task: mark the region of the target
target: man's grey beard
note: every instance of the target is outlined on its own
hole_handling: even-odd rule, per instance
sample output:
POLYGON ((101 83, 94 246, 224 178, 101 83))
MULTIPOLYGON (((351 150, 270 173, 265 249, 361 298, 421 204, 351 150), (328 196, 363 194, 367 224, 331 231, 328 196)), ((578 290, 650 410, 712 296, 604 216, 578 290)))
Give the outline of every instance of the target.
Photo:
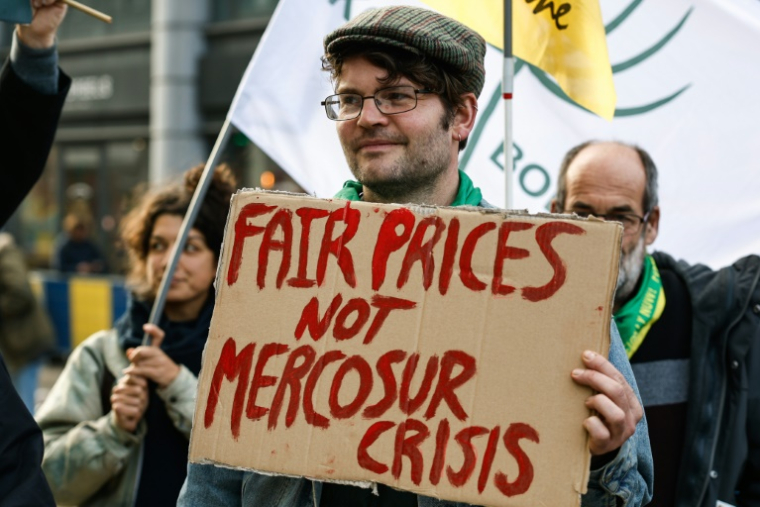
POLYGON ((619 270, 615 295, 615 303, 618 308, 628 301, 633 292, 636 288, 644 266, 644 260, 646 255, 645 238, 642 234, 634 249, 628 253, 622 252, 619 264, 619 270))

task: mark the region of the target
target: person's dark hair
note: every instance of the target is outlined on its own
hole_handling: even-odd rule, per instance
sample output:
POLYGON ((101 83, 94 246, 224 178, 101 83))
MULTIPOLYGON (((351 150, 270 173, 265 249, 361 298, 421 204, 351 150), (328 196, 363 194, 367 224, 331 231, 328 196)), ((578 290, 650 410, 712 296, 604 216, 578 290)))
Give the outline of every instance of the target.
MULTIPOLYGON (((403 76, 423 88, 435 91, 441 98, 446 112, 442 127, 447 130, 457 111, 463 104, 462 95, 470 91, 463 80, 460 72, 433 61, 423 56, 389 46, 380 49, 375 45, 353 44, 350 50, 345 50, 339 54, 325 54, 322 58, 322 69, 330 73, 330 77, 333 83, 339 82, 342 72, 342 67, 345 60, 350 57, 359 56, 365 57, 372 64, 384 70, 388 73, 380 82, 390 86, 403 76)), ((466 147, 467 139, 459 141, 460 152, 466 147)))
MULTIPOLYGON (((642 207, 645 213, 651 211, 654 207, 658 205, 658 172, 656 166, 651 157, 646 151, 637 145, 619 142, 615 142, 616 144, 630 148, 636 151, 640 159, 645 170, 646 184, 643 198, 642 207)), ((569 167, 577 155, 584 149, 593 144, 598 144, 599 141, 591 140, 580 144, 570 149, 565 155, 561 163, 557 181, 557 192, 555 198, 559 211, 565 211, 565 200, 567 195, 566 176, 569 167)))
MULTIPOLYGON (((126 281, 137 296, 146 299, 155 298, 155 288, 149 286, 147 279, 147 260, 150 238, 156 221, 159 216, 169 214, 183 217, 187 211, 194 192, 205 167, 201 164, 185 172, 182 182, 155 190, 146 194, 135 207, 124 218, 121 223, 121 239, 129 255, 129 269, 126 281)), ((231 197, 237 186, 235 178, 228 166, 221 165, 216 168, 193 227, 203 234, 206 244, 214 253, 216 262, 218 262, 231 197)))

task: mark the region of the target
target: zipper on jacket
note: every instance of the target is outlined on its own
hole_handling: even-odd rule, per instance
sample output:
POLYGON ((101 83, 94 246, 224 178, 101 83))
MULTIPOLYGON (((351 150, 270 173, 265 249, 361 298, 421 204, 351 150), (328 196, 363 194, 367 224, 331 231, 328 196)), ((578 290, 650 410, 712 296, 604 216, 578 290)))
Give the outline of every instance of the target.
MULTIPOLYGON (((708 460, 707 475, 705 478, 698 501, 696 505, 701 506, 706 494, 711 479, 710 472, 712 471, 715 458, 715 455, 720 433, 720 429, 722 425, 723 413, 727 388, 727 380, 723 374, 724 378, 722 382, 721 395, 718 414, 720 414, 716 425, 716 429, 713 436, 712 448, 710 454, 710 459, 708 460)), ((725 358, 727 343, 724 344, 723 357, 725 358)))

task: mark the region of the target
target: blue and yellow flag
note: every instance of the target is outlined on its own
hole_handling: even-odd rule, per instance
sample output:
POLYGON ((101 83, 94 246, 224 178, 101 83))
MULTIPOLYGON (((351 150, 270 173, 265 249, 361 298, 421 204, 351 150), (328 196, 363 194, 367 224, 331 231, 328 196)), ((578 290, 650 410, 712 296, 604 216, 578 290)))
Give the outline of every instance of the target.
MULTIPOLYGON (((606 36, 598 0, 512 0, 512 18, 514 55, 552 75, 568 96, 580 105, 606 119, 611 120, 615 113, 616 96, 606 42, 606 36)), ((443 14, 458 20, 476 31, 493 46, 503 49, 503 24, 504 0, 480 0, 476 9, 473 2, 463 2, 459 0, 421 0, 443 14)))
POLYGON ((29 24, 32 20, 32 12, 31 5, 29 0, 2 0, 0 3, 0 21, 11 23, 29 24))

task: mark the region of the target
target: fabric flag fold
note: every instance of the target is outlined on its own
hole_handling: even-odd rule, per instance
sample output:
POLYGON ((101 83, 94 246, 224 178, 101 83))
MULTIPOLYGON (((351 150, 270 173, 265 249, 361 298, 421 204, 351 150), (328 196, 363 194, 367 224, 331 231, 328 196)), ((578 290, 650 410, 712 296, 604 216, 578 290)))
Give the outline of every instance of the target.
MULTIPOLYGON (((515 56, 543 70, 555 78, 558 84, 567 95, 581 106, 608 120, 614 117, 616 101, 616 96, 607 47, 605 30, 598 0, 511 0, 513 8, 513 43, 515 56)), ((483 36, 488 43, 503 50, 503 36, 504 0, 482 0, 476 10, 472 4, 456 0, 422 0, 425 4, 471 27, 483 36)))

